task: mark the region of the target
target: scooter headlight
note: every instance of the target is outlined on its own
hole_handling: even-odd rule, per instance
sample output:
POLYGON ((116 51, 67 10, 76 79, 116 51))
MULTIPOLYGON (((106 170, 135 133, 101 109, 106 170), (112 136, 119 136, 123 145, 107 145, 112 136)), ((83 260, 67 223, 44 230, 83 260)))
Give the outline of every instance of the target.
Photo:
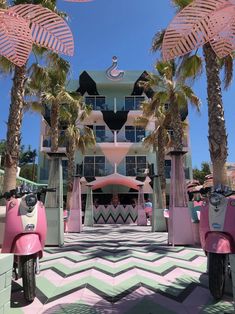
POLYGON ((212 205, 216 207, 219 206, 222 200, 223 196, 217 193, 213 193, 209 198, 209 200, 211 204, 212 205))
POLYGON ((37 202, 37 198, 36 195, 32 194, 30 194, 26 196, 25 199, 26 205, 30 208, 34 207, 35 206, 37 202))

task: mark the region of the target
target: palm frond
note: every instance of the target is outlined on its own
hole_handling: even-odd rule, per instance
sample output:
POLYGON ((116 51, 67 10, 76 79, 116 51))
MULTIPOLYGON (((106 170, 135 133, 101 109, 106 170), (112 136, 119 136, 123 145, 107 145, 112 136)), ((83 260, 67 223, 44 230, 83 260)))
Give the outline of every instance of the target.
POLYGON ((184 8, 190 4, 193 0, 171 0, 173 5, 177 7, 178 10, 180 10, 184 8))
POLYGON ((9 75, 7 74, 12 73, 15 67, 14 64, 4 57, 2 56, 0 56, 0 74, 3 75, 9 75))
POLYGON ((154 52, 160 51, 162 50, 162 46, 163 40, 165 33, 165 29, 158 31, 154 36, 153 41, 152 39, 152 44, 151 51, 154 52))
POLYGON ((51 93, 49 92, 45 92, 43 93, 42 94, 42 101, 45 103, 47 103, 51 105, 52 103, 56 101, 56 97, 51 93))
POLYGON ((43 114, 44 113, 44 109, 41 102, 36 100, 34 101, 30 101, 24 102, 24 109, 23 107, 24 112, 29 111, 34 112, 32 113, 36 113, 43 114))
POLYGON ((227 90, 231 84, 233 79, 233 55, 231 54, 225 57, 220 60, 220 65, 224 72, 224 76, 223 80, 224 84, 224 88, 227 90))
POLYGON ((134 125, 137 126, 144 128, 146 128, 149 123, 149 119, 148 118, 143 116, 141 116, 137 117, 134 121, 134 125))
POLYGON ((72 106, 78 110, 80 109, 80 101, 77 100, 72 97, 69 92, 68 92, 62 87, 61 89, 61 86, 58 86, 58 93, 56 97, 57 101, 61 104, 63 104, 64 103, 69 105, 72 106))
POLYGON ((195 106, 196 106, 197 110, 200 111, 200 107, 201 103, 200 99, 197 97, 190 86, 184 84, 183 83, 181 87, 182 89, 182 90, 185 94, 187 98, 191 103, 192 104, 195 106))
POLYGON ((190 78, 194 80, 199 77, 202 73, 203 69, 203 62, 201 57, 196 54, 195 54, 191 56, 187 56, 187 58, 184 58, 181 63, 179 67, 178 75, 184 79, 190 78))

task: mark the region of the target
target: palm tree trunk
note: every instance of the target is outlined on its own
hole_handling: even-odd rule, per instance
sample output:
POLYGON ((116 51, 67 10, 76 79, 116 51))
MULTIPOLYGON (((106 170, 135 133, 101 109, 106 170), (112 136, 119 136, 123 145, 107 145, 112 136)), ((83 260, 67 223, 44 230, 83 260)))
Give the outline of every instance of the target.
POLYGON ((206 64, 207 84, 208 106, 209 140, 209 146, 211 159, 213 167, 213 181, 214 185, 219 184, 227 184, 226 172, 225 167, 228 153, 227 152, 227 138, 223 106, 221 87, 221 82, 219 74, 219 67, 216 55, 211 47, 209 43, 205 45, 204 44, 203 48, 206 64))
POLYGON ((174 96, 173 95, 171 102, 172 119, 170 124, 173 131, 173 138, 174 150, 178 151, 182 151, 183 149, 183 130, 181 118, 179 108, 177 104, 176 104, 174 100, 174 96))
POLYGON ((166 137, 164 133, 164 129, 161 127, 159 127, 158 137, 157 141, 158 141, 157 163, 158 167, 158 174, 160 178, 161 189, 162 195, 163 208, 166 208, 166 186, 165 167, 165 155, 166 141, 166 137))
POLYGON ((11 91, 11 103, 9 111, 8 123, 6 149, 5 159, 5 163, 4 171, 5 169, 3 188, 3 192, 5 192, 15 188, 16 186, 16 179, 17 169, 19 158, 20 139, 22 122, 23 114, 24 86, 26 75, 26 66, 19 67, 15 65, 15 71, 13 81, 13 85, 11 91))
POLYGON ((54 102, 51 107, 51 151, 53 152, 57 152, 58 150, 59 132, 59 104, 56 102, 54 102))

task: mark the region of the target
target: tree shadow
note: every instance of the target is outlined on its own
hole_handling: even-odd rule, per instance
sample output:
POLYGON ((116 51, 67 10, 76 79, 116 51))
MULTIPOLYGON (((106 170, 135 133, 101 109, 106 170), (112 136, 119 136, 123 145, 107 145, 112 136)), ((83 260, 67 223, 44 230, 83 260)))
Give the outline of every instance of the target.
POLYGON ((18 283, 14 281, 12 281, 11 296, 11 308, 20 308, 28 305, 32 303, 33 302, 29 302, 24 299, 23 286, 18 283))
POLYGON ((70 304, 66 303, 68 304, 59 304, 49 309, 44 311, 43 314, 54 314, 52 313, 61 314, 101 314, 103 313, 97 310, 92 306, 80 303, 76 303, 70 304))

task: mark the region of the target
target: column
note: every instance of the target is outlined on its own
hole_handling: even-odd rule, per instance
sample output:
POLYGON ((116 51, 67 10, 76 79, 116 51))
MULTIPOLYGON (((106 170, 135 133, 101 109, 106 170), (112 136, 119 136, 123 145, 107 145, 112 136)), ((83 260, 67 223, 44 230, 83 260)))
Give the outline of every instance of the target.
POLYGON ((84 226, 89 227, 93 227, 94 222, 93 211, 93 202, 92 191, 92 187, 88 185, 87 187, 88 187, 86 203, 85 214, 84 226))
POLYGON ((141 185, 139 186, 138 201, 138 212, 137 225, 141 226, 145 226, 147 225, 147 221, 146 214, 144 208, 144 200, 143 185, 141 185))
POLYGON ((174 246, 176 244, 181 245, 194 244, 193 233, 191 219, 191 215, 188 208, 187 199, 186 186, 185 181, 184 166, 183 157, 185 153, 184 151, 172 151, 170 152, 172 163, 171 174, 170 195, 169 218, 168 241, 170 243, 174 246))
POLYGON ((71 197, 71 208, 70 208, 68 220, 67 225, 67 232, 76 232, 80 233, 82 230, 82 223, 81 206, 82 202, 81 201, 81 189, 80 176, 76 176, 75 178, 74 176, 73 189, 71 197))
POLYGON ((56 188, 56 192, 50 192, 46 193, 45 204, 47 219, 47 223, 48 227, 47 234, 46 245, 57 245, 62 246, 64 243, 64 233, 63 210, 63 184, 62 169, 62 165, 61 158, 56 154, 51 153, 50 155, 51 157, 48 184, 48 188, 56 188))
POLYGON ((164 215, 164 211, 162 201, 162 195, 161 190, 160 179, 158 175, 156 175, 152 178, 153 182, 153 201, 152 220, 152 232, 161 232, 166 231, 166 223, 164 215))

